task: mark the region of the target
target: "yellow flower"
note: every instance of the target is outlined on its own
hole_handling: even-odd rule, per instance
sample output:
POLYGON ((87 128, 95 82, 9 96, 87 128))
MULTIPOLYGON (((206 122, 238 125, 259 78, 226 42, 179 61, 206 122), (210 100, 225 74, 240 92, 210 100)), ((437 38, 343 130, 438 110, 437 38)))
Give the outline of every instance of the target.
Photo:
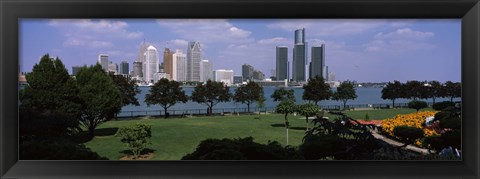
MULTIPOLYGON (((399 114, 392 118, 386 119, 382 121, 382 131, 392 137, 396 138, 393 133, 393 129, 398 126, 402 126, 404 125, 418 128, 423 129, 425 137, 426 137, 434 135, 439 135, 434 130, 430 130, 426 128, 423 127, 423 123, 424 123, 426 118, 430 116, 433 116, 438 112, 434 111, 421 111, 423 112, 418 112, 414 113, 401 115, 399 114)), ((416 140, 414 144, 418 146, 422 146, 422 142, 419 138, 419 140, 416 140)))

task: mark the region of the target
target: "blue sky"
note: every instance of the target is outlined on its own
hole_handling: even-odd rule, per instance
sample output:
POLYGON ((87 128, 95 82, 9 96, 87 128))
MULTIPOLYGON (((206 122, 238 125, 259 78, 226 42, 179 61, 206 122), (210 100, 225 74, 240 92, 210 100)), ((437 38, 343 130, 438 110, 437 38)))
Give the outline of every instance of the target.
POLYGON ((247 63, 269 76, 275 67, 275 46, 289 46, 289 61, 292 62, 292 53, 294 29, 306 28, 306 40, 310 49, 313 45, 326 44, 325 60, 330 72, 334 73, 337 80, 355 80, 359 82, 381 82, 397 80, 404 82, 408 80, 416 80, 461 81, 461 19, 445 19, 441 20, 421 19, 315 19, 202 19, 20 19, 20 72, 30 71, 42 55, 48 53, 52 56, 59 56, 71 73, 72 66, 95 64, 100 53, 110 54, 110 60, 116 63, 126 60, 131 64, 137 58, 140 46, 144 40, 158 48, 163 63, 163 49, 167 47, 173 50, 178 49, 186 51, 188 41, 199 41, 203 51, 203 58, 211 61, 214 69, 233 69, 236 75, 241 75, 241 65, 247 63))

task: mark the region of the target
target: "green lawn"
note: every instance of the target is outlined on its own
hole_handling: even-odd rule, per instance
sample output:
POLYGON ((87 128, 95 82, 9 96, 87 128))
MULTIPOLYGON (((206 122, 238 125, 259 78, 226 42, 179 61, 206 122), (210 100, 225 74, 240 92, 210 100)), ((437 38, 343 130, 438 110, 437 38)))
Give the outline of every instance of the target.
MULTIPOLYGON (((179 160, 183 156, 194 151, 197 145, 203 140, 210 138, 222 139, 223 138, 235 138, 252 136, 255 142, 263 143, 265 144, 269 141, 277 141, 286 146, 284 122, 284 116, 281 114, 271 114, 265 115, 261 115, 219 116, 206 117, 178 118, 165 119, 161 118, 149 119, 140 119, 111 121, 104 123, 97 128, 95 138, 84 144, 98 154, 113 160, 117 160, 124 156, 126 148, 124 144, 120 142, 120 138, 114 135, 119 128, 126 126, 130 126, 136 123, 143 123, 152 125, 152 144, 148 148, 154 150, 153 160, 179 160)), ((386 109, 382 110, 356 111, 347 111, 346 114, 356 119, 363 119, 368 112, 370 119, 381 119, 394 116, 397 114, 402 114, 415 112, 415 110, 409 109, 386 109)), ((306 123, 302 116, 298 115, 297 116, 289 115, 289 120, 291 127, 289 131, 289 144, 295 146, 301 144, 304 135, 306 123)), ((334 116, 327 114, 331 120, 334 116)))

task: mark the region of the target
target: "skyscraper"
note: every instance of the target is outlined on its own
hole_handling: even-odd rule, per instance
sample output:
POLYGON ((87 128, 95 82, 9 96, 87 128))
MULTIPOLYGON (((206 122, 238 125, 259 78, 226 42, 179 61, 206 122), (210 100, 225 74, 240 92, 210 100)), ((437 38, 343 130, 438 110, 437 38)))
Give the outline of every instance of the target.
POLYGON ((173 70, 171 79, 177 81, 186 81, 187 71, 187 65, 186 54, 182 53, 183 52, 179 50, 175 50, 177 51, 172 55, 172 68, 173 70))
POLYGON ((144 79, 147 83, 154 83, 154 74, 158 72, 159 72, 159 68, 158 64, 159 60, 158 56, 158 52, 156 48, 152 46, 149 46, 146 51, 145 54, 145 61, 143 65, 144 79))
POLYGON ((243 64, 245 65, 242 65, 242 76, 244 81, 251 80, 252 80, 253 76, 254 69, 251 65, 247 64, 243 64))
POLYGON ((101 68, 105 71, 108 71, 109 63, 108 55, 106 54, 100 54, 98 57, 98 63, 103 67, 101 68))
POLYGON ((295 30, 295 39, 293 53, 293 67, 292 72, 294 82, 295 81, 306 81, 307 79, 306 73, 307 55, 307 44, 305 41, 305 28, 301 29, 299 29, 295 30))
POLYGON ((311 71, 310 78, 312 78, 318 75, 325 79, 329 78, 325 75, 324 68, 325 70, 325 45, 323 44, 320 46, 313 46, 311 49, 311 67, 310 65, 311 71))
POLYGON ((118 65, 114 63, 113 63, 110 61, 108 65, 108 72, 113 72, 114 74, 118 74, 118 65))
POLYGON ((200 72, 201 76, 200 82, 205 82, 209 80, 209 79, 212 80, 213 71, 212 70, 212 64, 207 60, 203 60, 202 59, 200 68, 201 74, 200 72))
POLYGON ((129 65, 127 61, 122 61, 120 64, 120 69, 119 73, 124 75, 128 75, 129 73, 129 65))
POLYGON ((145 56, 144 55, 146 51, 149 46, 148 43, 147 44, 144 40, 143 44, 141 44, 139 53, 137 59, 138 62, 142 62, 142 64, 145 60, 145 56))
POLYGON ((173 67, 173 56, 171 56, 175 53, 168 48, 165 48, 164 51, 163 60, 164 58, 163 67, 163 72, 169 74, 171 80, 172 78, 173 80, 173 74, 172 74, 174 70, 173 67))
POLYGON ((76 75, 81 68, 81 66, 72 66, 72 75, 75 76, 76 76, 76 75))
POLYGON ((288 74, 289 70, 288 69, 288 47, 284 46, 277 46, 276 49, 276 75, 275 75, 277 80, 283 80, 288 79, 289 75, 288 74))
POLYGON ((201 54, 201 47, 199 42, 189 42, 187 50, 187 80, 190 81, 200 81, 200 76, 201 76, 200 72, 201 54))
POLYGON ((142 71, 143 67, 142 62, 136 61, 133 64, 133 72, 132 76, 136 78, 137 80, 141 80, 143 77, 143 69, 142 71))

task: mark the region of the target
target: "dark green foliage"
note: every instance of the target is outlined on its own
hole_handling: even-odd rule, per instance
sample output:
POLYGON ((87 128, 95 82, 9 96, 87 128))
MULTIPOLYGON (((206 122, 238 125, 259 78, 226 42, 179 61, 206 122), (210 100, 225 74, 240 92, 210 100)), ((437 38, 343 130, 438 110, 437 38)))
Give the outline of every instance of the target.
POLYGON ((374 150, 384 147, 388 147, 388 145, 383 145, 379 140, 375 139, 370 132, 370 130, 376 127, 372 125, 362 125, 355 120, 339 112, 332 112, 330 113, 339 116, 334 122, 328 119, 319 117, 313 120, 315 125, 312 129, 306 132, 303 143, 300 147, 300 152, 304 155, 306 159, 314 159, 312 160, 331 158, 342 160, 361 159, 374 159, 374 150))
POLYGON ((329 85, 325 83, 324 79, 320 76, 316 76, 312 78, 309 79, 307 84, 303 86, 304 92, 302 96, 302 99, 312 101, 314 101, 316 105, 317 105, 319 101, 326 100, 330 99, 332 96, 332 92, 329 85))
POLYGON ((393 133, 399 140, 406 144, 412 144, 416 140, 424 137, 424 132, 422 129, 414 127, 408 126, 398 126, 394 128, 393 133))
POLYGON ((353 100, 357 98, 355 87, 353 82, 347 81, 343 81, 337 89, 337 91, 333 94, 333 98, 334 100, 343 101, 343 107, 345 110, 346 106, 346 102, 349 100, 353 100))
POLYGON ((133 154, 134 158, 137 158, 141 153, 147 146, 147 145, 151 144, 150 137, 151 139, 151 127, 150 125, 142 124, 137 124, 134 126, 121 128, 118 130, 116 135, 120 137, 121 138, 121 142, 125 143, 126 145, 130 150, 133 154))
POLYGON ((461 131, 459 130, 454 130, 452 131, 447 131, 441 135, 441 139, 444 141, 446 146, 450 146, 454 148, 461 149, 461 131))
POLYGON ((250 111, 250 104, 252 104, 254 102, 259 100, 261 96, 263 99, 263 88, 259 85, 256 83, 252 81, 250 81, 245 85, 243 85, 237 88, 233 97, 233 98, 235 101, 236 102, 240 102, 246 104, 247 104, 248 110, 249 113, 250 111))
POLYGON ((428 106, 428 104, 426 102, 422 101, 412 100, 414 101, 410 101, 408 104, 408 107, 414 109, 418 112, 420 109, 427 108, 428 106))
POLYGON ((19 119, 20 129, 20 137, 46 137, 68 135, 78 131, 79 127, 79 121, 81 105, 81 101, 78 96, 79 90, 74 79, 70 77, 67 70, 59 58, 51 59, 47 53, 41 58, 39 63, 34 65, 32 72, 26 74, 26 78, 29 84, 20 93, 19 119))
POLYGON ((459 82, 454 82, 448 81, 446 82, 445 82, 443 90, 443 96, 446 97, 450 97, 450 101, 454 102, 453 101, 453 98, 457 97, 461 97, 461 83, 459 82))
POLYGON ((407 81, 407 82, 404 87, 405 89, 405 96, 403 97, 413 99, 415 102, 418 98, 422 98, 422 91, 425 89, 423 84, 421 82, 414 80, 412 81, 407 81))
POLYGON ((113 118, 120 110, 123 105, 122 96, 119 90, 112 80, 99 64, 94 65, 96 66, 85 67, 87 66, 82 67, 77 74, 76 78, 80 91, 79 96, 83 101, 82 110, 81 123, 87 128, 90 133, 90 136, 93 137, 95 128, 100 124, 113 118))
POLYGON ((404 87, 401 82, 395 80, 393 83, 389 82, 382 90, 381 92, 382 94, 381 98, 385 100, 387 99, 392 100, 392 107, 395 107, 395 100, 403 97, 404 91, 404 87))
POLYGON ((442 84, 440 82, 436 81, 430 81, 429 83, 430 85, 428 89, 434 104, 435 104, 435 99, 438 97, 442 97, 442 93, 444 93, 443 90, 444 90, 442 84))
POLYGON ((279 113, 285 114, 286 129, 287 127, 288 129, 288 121, 287 117, 289 113, 290 114, 296 112, 297 108, 297 107, 293 101, 289 100, 284 100, 276 106, 276 112, 279 113))
POLYGON ((99 156, 97 153, 93 152, 82 144, 76 144, 66 141, 43 140, 41 141, 26 141, 22 142, 19 146, 19 152, 20 160, 107 160, 107 158, 99 156))
POLYGON ((424 138, 423 145, 423 147, 435 150, 439 152, 440 151, 444 148, 448 147, 440 135, 435 135, 433 136, 429 136, 424 138))
POLYGON ((207 115, 211 115, 213 106, 221 102, 228 102, 232 96, 229 91, 229 87, 225 85, 221 82, 219 82, 208 80, 206 84, 199 84, 197 85, 192 93, 191 99, 195 102, 200 103, 206 104, 208 107, 207 115))
POLYGON ((451 117, 447 117, 439 119, 440 122, 439 127, 443 129, 447 129, 460 130, 461 128, 461 119, 457 116, 453 116, 451 117))
POLYGON ((137 94, 140 93, 140 89, 138 89, 138 87, 135 81, 135 80, 125 77, 122 75, 115 75, 111 72, 110 71, 109 75, 112 79, 121 93, 122 103, 123 101, 123 106, 130 105, 130 104, 138 106, 139 104, 138 100, 136 97, 137 94))
POLYGON ((432 106, 433 109, 436 110, 440 111, 443 110, 448 107, 452 107, 455 106, 455 103, 450 101, 444 101, 442 102, 434 103, 432 106))
POLYGON ((297 112, 298 112, 302 115, 306 117, 306 130, 308 130, 309 129, 308 125, 309 121, 308 122, 309 117, 316 115, 319 111, 320 109, 317 105, 310 103, 304 103, 306 104, 298 105, 297 108, 297 112))
POLYGON ((300 160, 304 158, 298 153, 298 151, 293 148, 289 147, 283 147, 277 142, 270 142, 267 144, 261 144, 254 142, 252 137, 245 137, 247 138, 229 139, 208 139, 201 142, 193 153, 185 155, 181 160, 300 160))
POLYGON ((295 101, 294 91, 293 89, 287 90, 285 88, 281 87, 281 88, 275 90, 271 97, 274 101, 278 101, 289 100, 295 101))
MULTIPOLYGON (((167 114, 167 109, 172 106, 179 102, 185 103, 188 101, 188 97, 185 93, 180 86, 180 83, 175 81, 169 81, 168 79, 162 78, 151 87, 149 91, 149 94, 146 94, 145 99, 146 104, 149 106, 153 104, 158 104, 164 108, 165 114, 167 114)), ((167 115, 165 115, 165 118, 167 118, 167 115)))
POLYGON ((304 141, 300 148, 300 150, 304 156, 308 160, 313 160, 324 159, 330 156, 337 156, 341 153, 346 150, 345 145, 342 138, 336 135, 331 135, 320 134, 316 135, 309 135, 305 136, 304 141))

